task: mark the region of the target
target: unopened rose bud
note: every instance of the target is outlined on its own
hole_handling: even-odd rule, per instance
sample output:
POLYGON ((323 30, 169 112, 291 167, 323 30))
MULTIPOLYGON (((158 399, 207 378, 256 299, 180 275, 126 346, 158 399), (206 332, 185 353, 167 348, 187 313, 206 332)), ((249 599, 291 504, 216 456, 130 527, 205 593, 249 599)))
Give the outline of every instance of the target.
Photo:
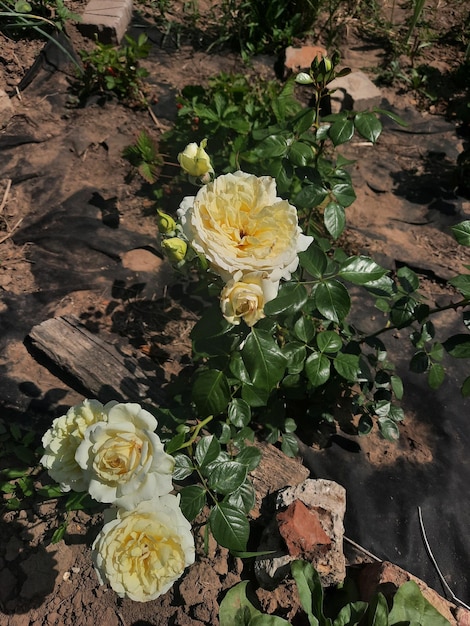
POLYGON ((157 225, 158 229, 161 234, 168 235, 175 232, 176 224, 175 220, 169 215, 157 209, 158 216, 157 221, 157 225))
POLYGON ((177 264, 184 260, 187 250, 187 243, 183 240, 177 237, 171 237, 173 238, 164 239, 162 242, 162 247, 167 257, 171 263, 177 264))
POLYGON ((297 83, 305 85, 314 83, 313 82, 313 80, 309 74, 305 72, 300 72, 300 73, 296 75, 295 80, 297 83))
POLYGON ((204 149, 207 144, 207 139, 204 139, 198 147, 198 143, 191 143, 187 145, 184 151, 178 154, 178 161, 182 169, 191 176, 196 177, 201 177, 210 172, 213 172, 211 161, 209 156, 204 149))

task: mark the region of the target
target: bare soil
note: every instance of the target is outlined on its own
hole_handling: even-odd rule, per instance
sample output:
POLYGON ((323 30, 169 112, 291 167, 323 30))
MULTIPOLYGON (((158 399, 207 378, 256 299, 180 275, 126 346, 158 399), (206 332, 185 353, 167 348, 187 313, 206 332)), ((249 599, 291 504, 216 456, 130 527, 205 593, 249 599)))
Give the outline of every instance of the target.
MULTIPOLYGON (((166 48, 155 44, 143 64, 149 71, 148 88, 155 104, 153 111, 128 109, 116 101, 76 108, 69 106, 70 66, 53 71, 46 62, 22 91, 19 86, 45 46, 41 40, 11 39, 0 33, 0 84, 11 94, 15 114, 0 134, 0 307, 2 330, 0 365, 4 417, 42 433, 51 420, 84 397, 40 364, 28 351, 23 340, 33 326, 50 317, 73 313, 91 329, 117 344, 123 339, 132 356, 150 359, 163 385, 191 360, 189 334, 198 312, 180 298, 180 287, 158 250, 153 203, 138 177, 128 181, 129 165, 120 154, 144 129, 157 143, 176 118, 175 93, 190 82, 203 84, 217 72, 240 72, 241 58, 232 51, 210 53, 188 44, 166 48), (118 222, 106 227, 108 208, 118 222)), ((405 263, 419 273, 430 301, 439 303, 454 295, 444 282, 470 262, 467 254, 452 238, 448 227, 470 216, 470 202, 457 193, 452 170, 464 144, 448 106, 453 94, 445 94, 432 104, 405 87, 382 87, 384 100, 411 124, 406 130, 387 125, 377 147, 356 140, 345 152, 357 160, 352 168, 357 200, 348 212, 347 245, 355 251, 369 254, 394 271, 405 263)), ((198 560, 179 584, 159 600, 144 604, 119 599, 112 591, 99 585, 91 565, 89 546, 100 526, 100 514, 72 513, 66 540, 52 546, 49 541, 60 519, 56 503, 35 504, 23 511, 2 511, 0 549, 0 623, 5 626, 72 626, 217 625, 218 604, 224 591, 247 575, 248 566, 211 542, 206 555, 202 547, 202 531, 196 526, 198 560)), ((403 456, 425 464, 433 460, 433 435, 409 410, 401 444, 389 444, 376 437, 359 442, 372 465, 381 467, 403 456)), ((379 43, 373 42, 355 20, 340 31, 339 42, 345 65, 364 71, 377 66, 386 53, 379 43)), ((458 68, 464 51, 444 40, 424 50, 421 62, 433 64, 445 78, 458 68)), ((432 15, 437 32, 448 33, 466 18, 464 6, 447 1, 432 15)), ((291 619, 292 589, 286 586, 264 602, 291 619)), ((252 70, 274 79, 274 56, 255 59, 252 70)), ((69 29, 76 51, 91 45, 72 25, 69 29)), ((157 17, 156 7, 147 2, 145 20, 157 17)), ((79 13, 86 3, 80 0, 69 3, 79 13)), ((377 321, 367 312, 363 324, 373 324, 377 321)), ((441 323, 455 323, 450 312, 441 323)), ((37 480, 48 481, 43 473, 37 480)))

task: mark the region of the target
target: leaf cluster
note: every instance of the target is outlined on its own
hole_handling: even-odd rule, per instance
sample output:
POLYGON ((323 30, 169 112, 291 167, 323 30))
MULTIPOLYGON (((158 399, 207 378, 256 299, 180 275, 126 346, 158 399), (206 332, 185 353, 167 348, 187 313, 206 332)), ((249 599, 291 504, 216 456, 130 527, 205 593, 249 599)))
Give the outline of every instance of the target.
POLYGON ((122 155, 140 175, 146 181, 151 184, 155 183, 157 176, 158 169, 162 165, 163 160, 157 149, 156 145, 152 139, 145 131, 141 131, 137 139, 135 144, 126 147, 123 151, 122 155))
MULTIPOLYGON (((399 587, 393 598, 393 603, 390 609, 383 594, 379 593, 368 603, 358 600, 342 604, 338 613, 329 611, 325 603, 325 596, 318 573, 311 564, 297 559, 291 566, 292 575, 296 583, 302 608, 310 626, 449 626, 449 621, 440 614, 423 596, 417 584, 412 580, 399 587)), ((244 581, 235 586, 228 591, 221 603, 219 612, 220 626, 282 626, 290 623, 280 617, 263 613, 254 605, 250 598, 248 582, 244 581)))
POLYGON ((95 95, 105 100, 114 96, 127 105, 141 107, 147 105, 143 91, 143 80, 148 74, 147 70, 139 65, 139 61, 147 57, 151 48, 147 36, 142 33, 136 40, 126 35, 124 44, 118 47, 96 41, 96 47, 91 51, 81 50, 80 55, 83 65, 83 70, 78 76, 73 86, 73 91, 81 104, 89 97, 95 95))

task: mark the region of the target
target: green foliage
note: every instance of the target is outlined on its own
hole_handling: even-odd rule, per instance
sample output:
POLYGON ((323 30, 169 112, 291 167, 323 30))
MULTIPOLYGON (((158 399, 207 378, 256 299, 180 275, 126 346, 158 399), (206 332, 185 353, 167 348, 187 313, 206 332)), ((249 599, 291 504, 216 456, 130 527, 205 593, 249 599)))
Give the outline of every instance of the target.
POLYGON ((104 44, 97 41, 95 49, 90 52, 84 50, 79 53, 83 64, 83 71, 77 79, 73 87, 79 102, 83 103, 89 96, 96 95, 104 99, 114 96, 129 106, 143 107, 147 105, 143 89, 143 80, 149 73, 139 65, 139 60, 148 57, 150 46, 146 34, 142 34, 135 40, 126 35, 124 44, 117 48, 111 44, 104 44))
MULTIPOLYGON (((403 584, 397 591, 393 599, 393 605, 390 611, 385 596, 379 593, 368 603, 361 601, 350 602, 342 605, 337 614, 329 616, 324 601, 324 593, 319 576, 311 564, 297 559, 291 565, 292 575, 296 583, 302 608, 311 626, 449 626, 449 622, 425 599, 416 583, 412 581, 403 584)), ((286 620, 280 617, 263 613, 256 607, 247 581, 243 581, 230 589, 220 604, 219 614, 220 626, 280 626, 290 624, 286 620)))
POLYGON ((2 0, 0 3, 0 11, 1 25, 0 30, 4 30, 24 33, 32 30, 41 35, 47 35, 50 29, 63 30, 66 22, 71 20, 78 21, 82 18, 68 9, 65 5, 63 0, 33 0, 29 1, 21 0, 2 0), (47 33, 42 32, 44 27, 47 33))
POLYGON ((127 146, 123 151, 122 155, 142 177, 146 181, 152 185, 156 180, 158 170, 164 161, 158 152, 155 144, 146 132, 142 131, 139 135, 134 145, 127 146))

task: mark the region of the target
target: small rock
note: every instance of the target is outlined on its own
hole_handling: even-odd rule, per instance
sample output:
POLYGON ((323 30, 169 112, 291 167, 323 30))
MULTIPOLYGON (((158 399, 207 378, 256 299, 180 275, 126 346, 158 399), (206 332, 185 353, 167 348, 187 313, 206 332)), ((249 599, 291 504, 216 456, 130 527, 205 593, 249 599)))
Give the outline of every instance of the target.
POLYGON ((386 561, 384 562, 366 564, 361 571, 358 582, 360 594, 362 599, 367 602, 379 591, 387 597, 391 598, 399 587, 410 580, 415 581, 425 599, 440 613, 450 622, 451 626, 462 626, 467 625, 465 621, 457 622, 451 610, 456 608, 450 602, 443 598, 435 591, 429 587, 421 580, 396 565, 386 561))
POLYGON ((4 90, 0 89, 0 129, 5 127, 13 116, 15 112, 12 102, 8 95, 4 90))
MULTIPOLYGON (((286 549, 278 523, 279 513, 272 520, 264 530, 259 547, 259 551, 273 551, 270 555, 257 558, 254 565, 255 573, 260 585, 266 589, 273 589, 289 572, 291 562, 300 557, 311 562, 317 571, 324 586, 342 583, 346 574, 345 558, 342 549, 344 528, 343 521, 345 510, 345 489, 333 481, 308 479, 294 487, 288 487, 278 492, 276 500, 276 510, 280 512, 288 509, 296 502, 300 502, 307 509, 308 517, 299 504, 283 517, 291 520, 298 515, 307 521, 307 526, 315 525, 317 532, 309 535, 300 526, 294 530, 297 522, 291 523, 292 539, 294 534, 298 536, 294 544, 295 557, 292 553, 292 545, 286 555, 286 549), (304 545, 311 549, 304 552, 297 549, 302 547, 301 535, 309 537, 304 545), (319 547, 312 548, 316 538, 320 540, 319 547), (315 516, 320 528, 313 522, 310 515, 315 516)), ((281 513, 281 523, 283 518, 281 513)))
POLYGON ((335 90, 330 96, 332 113, 336 113, 342 110, 349 110, 362 111, 380 105, 382 100, 382 93, 367 76, 363 71, 355 71, 346 76, 334 79, 328 86, 330 90, 335 90))
POLYGON ((305 558, 319 551, 325 552, 331 544, 331 540, 323 529, 316 513, 307 508, 299 499, 287 507, 287 509, 277 514, 277 518, 280 533, 286 543, 290 555, 297 558, 301 557, 305 558))
POLYGON ((284 66, 286 71, 297 73, 302 70, 310 68, 312 62, 316 57, 320 58, 327 55, 326 49, 321 46, 304 46, 300 48, 295 48, 290 46, 285 49, 285 59, 284 66))

